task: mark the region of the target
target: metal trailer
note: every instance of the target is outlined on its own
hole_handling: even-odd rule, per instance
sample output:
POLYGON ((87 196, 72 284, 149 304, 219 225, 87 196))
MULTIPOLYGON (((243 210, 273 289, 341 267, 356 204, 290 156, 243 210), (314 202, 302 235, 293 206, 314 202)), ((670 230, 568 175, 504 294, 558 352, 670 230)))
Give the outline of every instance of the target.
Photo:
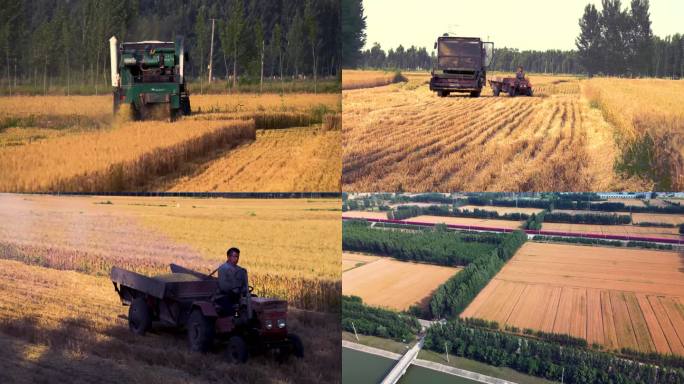
POLYGON ((298 357, 303 357, 303 344, 298 336, 288 332, 287 323, 288 301, 278 299, 258 297, 250 293, 229 308, 216 304, 221 298, 216 278, 171 263, 171 273, 166 275, 150 277, 116 267, 111 269, 111 279, 123 305, 129 306, 128 319, 130 331, 143 336, 155 322, 178 328, 186 328, 190 350, 204 352, 212 350, 215 344, 227 346, 226 355, 229 361, 241 363, 245 362, 250 354, 273 352, 280 361, 292 354, 298 357))
POLYGON ((446 97, 452 92, 464 92, 469 93, 471 97, 479 97, 482 88, 486 83, 486 71, 493 59, 493 42, 483 42, 480 38, 472 37, 455 37, 446 35, 438 38, 434 46, 437 51, 437 61, 432 69, 429 89, 436 92, 441 97, 446 97))
POLYGON ((183 38, 179 37, 176 42, 152 41, 130 42, 117 43, 117 38, 113 35, 110 39, 111 79, 113 90, 113 112, 117 112, 122 104, 130 105, 135 118, 143 120, 150 117, 153 108, 162 109, 170 121, 181 115, 189 115, 191 111, 189 93, 186 85, 184 73, 185 63, 188 59, 184 46, 183 38))
POLYGON ((527 78, 522 79, 518 79, 513 77, 514 78, 497 78, 489 81, 494 96, 499 96, 500 92, 506 93, 512 97, 518 95, 533 96, 533 91, 531 82, 527 78))

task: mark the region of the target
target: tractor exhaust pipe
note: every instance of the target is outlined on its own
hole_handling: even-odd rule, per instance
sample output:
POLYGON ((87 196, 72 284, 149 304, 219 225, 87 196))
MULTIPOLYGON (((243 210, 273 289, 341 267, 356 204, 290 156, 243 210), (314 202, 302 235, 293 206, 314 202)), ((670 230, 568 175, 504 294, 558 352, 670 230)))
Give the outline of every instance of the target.
POLYGON ((118 65, 117 44, 117 39, 114 35, 109 39, 110 45, 110 51, 111 75, 112 87, 118 87, 119 85, 118 65))

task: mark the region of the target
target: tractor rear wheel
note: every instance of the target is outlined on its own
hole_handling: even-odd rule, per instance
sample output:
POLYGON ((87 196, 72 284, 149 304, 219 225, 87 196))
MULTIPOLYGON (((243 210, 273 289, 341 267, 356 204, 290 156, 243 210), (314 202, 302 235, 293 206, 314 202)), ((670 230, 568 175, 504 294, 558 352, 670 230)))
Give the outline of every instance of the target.
POLYGON ((203 315, 200 309, 194 309, 187 324, 188 340, 190 348, 193 352, 206 352, 212 347, 214 336, 214 319, 203 315))
POLYGON ((533 92, 531 88, 528 88, 526 92, 526 95, 529 97, 533 96, 533 92))
POLYGON ((228 362, 236 364, 241 364, 246 362, 248 357, 247 345, 244 340, 241 336, 236 335, 231 337, 228 341, 228 345, 225 354, 228 362))
POLYGON ((501 90, 497 87, 494 87, 493 90, 493 95, 496 97, 498 97, 500 93, 501 90))
POLYGON ((129 328, 134 334, 143 335, 150 329, 152 320, 151 312, 144 298, 139 297, 132 300, 129 310, 128 318, 129 322, 129 328))
POLYGON ((508 93, 510 97, 514 97, 516 94, 516 90, 514 86, 510 86, 512 87, 509 87, 508 93))
POLYGON ((304 349, 303 344, 299 336, 295 334, 290 334, 286 337, 290 343, 292 347, 292 354, 298 358, 303 358, 304 356, 304 349))

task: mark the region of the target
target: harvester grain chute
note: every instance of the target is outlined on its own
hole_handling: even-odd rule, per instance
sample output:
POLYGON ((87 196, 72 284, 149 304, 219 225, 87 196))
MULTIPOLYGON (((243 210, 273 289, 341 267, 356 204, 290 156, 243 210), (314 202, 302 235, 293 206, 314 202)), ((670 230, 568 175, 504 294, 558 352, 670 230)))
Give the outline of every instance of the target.
POLYGON ((301 339, 295 334, 288 332, 288 323, 287 319, 288 305, 287 301, 274 298, 258 297, 250 292, 240 297, 239 301, 228 308, 221 304, 222 293, 219 291, 218 278, 185 268, 178 265, 170 264, 171 274, 150 277, 116 267, 111 269, 111 279, 123 305, 129 305, 128 321, 130 330, 138 335, 142 335, 151 330, 154 323, 161 324, 186 330, 190 349, 197 352, 208 352, 221 345, 225 346, 225 356, 232 363, 245 363, 250 355, 272 351, 279 360, 284 360, 290 356, 303 357, 304 351, 301 339))
POLYGON ((178 38, 175 42, 152 41, 124 42, 117 44, 117 38, 113 35, 110 40, 111 69, 113 92, 113 110, 116 114, 122 105, 130 105, 133 116, 137 119, 144 120, 155 116, 161 110, 161 115, 169 120, 173 120, 180 115, 189 115, 191 111, 189 93, 186 86, 184 73, 187 57, 182 38, 178 38))

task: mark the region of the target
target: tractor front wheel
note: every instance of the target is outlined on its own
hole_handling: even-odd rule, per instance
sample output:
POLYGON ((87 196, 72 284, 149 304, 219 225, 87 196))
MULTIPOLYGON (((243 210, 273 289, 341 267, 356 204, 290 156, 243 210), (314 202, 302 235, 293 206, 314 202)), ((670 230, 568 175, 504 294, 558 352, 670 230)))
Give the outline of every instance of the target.
POLYGON ((129 324, 129 328, 134 334, 143 335, 150 329, 152 320, 151 312, 144 298, 139 297, 132 300, 129 310, 128 318, 129 324))
POLYGON ((244 340, 241 336, 236 335, 231 337, 228 341, 228 345, 225 354, 227 359, 230 363, 241 364, 246 362, 248 357, 247 345, 244 340))
POLYGON ((288 334, 287 338, 291 345, 292 349, 292 354, 298 358, 303 358, 304 356, 304 349, 303 344, 299 336, 295 334, 288 334))
POLYGON ((187 325, 188 338, 190 349, 194 352, 206 352, 212 347, 214 336, 214 322, 212 318, 203 315, 200 309, 196 309, 192 312, 187 325))

